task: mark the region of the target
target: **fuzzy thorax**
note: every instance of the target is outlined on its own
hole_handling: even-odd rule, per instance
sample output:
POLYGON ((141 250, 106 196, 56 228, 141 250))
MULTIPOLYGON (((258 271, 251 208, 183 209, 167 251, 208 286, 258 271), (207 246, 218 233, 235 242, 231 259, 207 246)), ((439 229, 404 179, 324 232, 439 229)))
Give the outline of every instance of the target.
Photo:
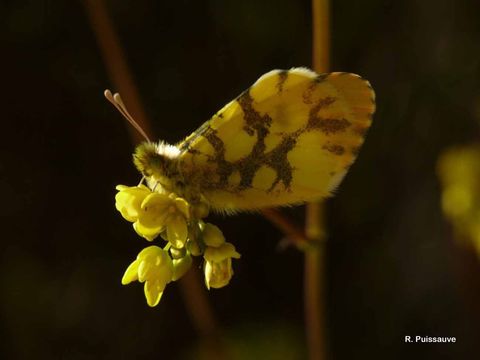
POLYGON ((133 155, 133 161, 140 173, 154 182, 158 182, 164 188, 173 192, 179 181, 178 164, 178 158, 180 151, 177 147, 163 142, 157 143, 145 142, 137 146, 133 155))

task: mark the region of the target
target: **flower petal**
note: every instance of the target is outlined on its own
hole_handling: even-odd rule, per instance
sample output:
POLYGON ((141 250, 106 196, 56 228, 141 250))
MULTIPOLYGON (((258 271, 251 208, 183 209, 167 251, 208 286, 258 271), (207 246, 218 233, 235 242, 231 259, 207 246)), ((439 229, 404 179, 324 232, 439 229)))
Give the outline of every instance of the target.
POLYGON ((141 283, 149 279, 154 279, 155 277, 156 269, 157 271, 155 264, 151 259, 152 258, 148 257, 140 262, 138 269, 138 279, 141 283))
POLYGON ((227 242, 216 248, 214 247, 208 247, 205 249, 204 256, 205 260, 213 262, 220 262, 228 258, 234 258, 238 259, 242 256, 234 248, 233 244, 227 242))
POLYGON ((227 285, 231 279, 233 275, 233 271, 231 262, 231 258, 228 258, 219 263, 207 261, 205 262, 204 266, 205 282, 208 289, 213 288, 219 288, 223 287, 227 285))
POLYGON ((126 285, 133 281, 139 280, 138 279, 138 272, 139 262, 140 261, 136 260, 129 265, 124 274, 121 281, 122 285, 126 285))
POLYGON ((171 216, 167 219, 166 225, 167 229, 167 236, 169 241, 174 247, 178 248, 182 248, 186 241, 188 234, 188 229, 186 221, 184 217, 179 214, 171 216))
POLYGON ((116 202, 115 204, 116 208, 122 215, 125 219, 132 222, 136 221, 138 217, 141 210, 141 202, 152 192, 144 186, 134 187, 128 187, 120 185, 116 188, 120 190, 115 197, 116 202))
POLYGON ((203 254, 204 250, 204 246, 199 244, 200 243, 196 240, 189 238, 186 243, 186 247, 189 252, 194 256, 199 256, 203 254))
POLYGON ((159 281, 162 283, 166 284, 171 281, 173 273, 173 263, 167 251, 155 246, 151 246, 141 251, 137 257, 140 263, 138 269, 138 277, 140 282, 149 281, 159 281))
POLYGON ((163 249, 157 246, 153 245, 145 248, 137 255, 137 259, 142 260, 143 260, 150 256, 154 256, 162 252, 164 250, 163 249))
POLYGON ((165 226, 165 222, 169 214, 166 212, 157 211, 151 207, 146 210, 142 210, 138 215, 138 220, 144 228, 162 228, 165 226))
POLYGON ((205 261, 204 266, 204 274, 205 284, 208 290, 210 290, 210 282, 212 277, 213 271, 212 265, 213 263, 209 261, 205 261))
POLYGON ((144 287, 144 292, 147 302, 147 304, 151 307, 155 307, 159 303, 161 298, 163 294, 163 291, 165 287, 165 284, 158 281, 146 281, 144 287))
POLYGON ((166 195, 162 193, 153 192, 148 195, 143 201, 141 205, 142 209, 146 210, 150 208, 154 208, 159 211, 165 212, 168 207, 171 203, 171 199, 166 195))
POLYGON ((186 219, 189 219, 190 217, 190 208, 189 204, 185 199, 178 197, 174 200, 174 202, 176 207, 178 211, 182 213, 186 219))
POLYGON ((212 224, 208 223, 207 222, 204 226, 202 234, 204 243, 208 246, 213 247, 218 247, 225 243, 225 238, 221 230, 216 226, 212 224))
POLYGON ((173 266, 174 270, 173 272, 172 281, 175 281, 181 278, 190 268, 192 264, 192 259, 190 255, 186 255, 186 256, 180 259, 174 259, 173 262, 173 266))
POLYGON ((146 239, 149 241, 153 241, 163 230, 163 227, 153 228, 146 227, 142 225, 139 221, 136 221, 133 225, 134 230, 138 233, 137 234, 146 239))

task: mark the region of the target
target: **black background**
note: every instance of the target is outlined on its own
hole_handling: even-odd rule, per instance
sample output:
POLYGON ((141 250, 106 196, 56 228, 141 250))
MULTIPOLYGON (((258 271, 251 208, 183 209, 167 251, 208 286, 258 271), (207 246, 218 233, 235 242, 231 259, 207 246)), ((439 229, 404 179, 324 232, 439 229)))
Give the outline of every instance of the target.
MULTIPOLYGON (((141 285, 120 286, 123 270, 148 243, 139 238, 114 208, 115 184, 137 184, 139 177, 131 162, 132 146, 125 123, 101 93, 111 85, 82 1, 3 1, 0 6, 2 136, 0 143, 0 177, 2 233, 0 247, 0 321, 2 359, 81 359, 104 358, 154 359, 196 358, 197 337, 176 284, 169 285, 158 308, 147 308, 141 285)), ((476 255, 455 243, 440 211, 440 189, 434 168, 439 154, 448 146, 476 141, 480 114, 480 2, 447 0, 365 1, 332 1, 332 70, 355 72, 370 80, 377 94, 378 109, 364 148, 333 200, 328 201, 327 290, 328 328, 331 354, 337 359, 473 359, 479 355, 480 269, 476 255), (404 335, 456 336, 456 345, 405 345, 404 335)), ((148 115, 153 121, 155 135, 171 143, 182 139, 264 73, 272 69, 311 65, 311 4, 307 1, 282 0, 256 1, 108 1, 106 2, 148 115)), ((234 263, 235 275, 229 287, 210 291, 209 296, 233 354, 239 358, 300 359, 306 356, 303 328, 302 289, 302 254, 293 249, 275 250, 283 235, 259 215, 248 214, 231 217, 211 216, 243 256, 234 263)), ((303 207, 285 211, 297 222, 303 222, 303 207)))

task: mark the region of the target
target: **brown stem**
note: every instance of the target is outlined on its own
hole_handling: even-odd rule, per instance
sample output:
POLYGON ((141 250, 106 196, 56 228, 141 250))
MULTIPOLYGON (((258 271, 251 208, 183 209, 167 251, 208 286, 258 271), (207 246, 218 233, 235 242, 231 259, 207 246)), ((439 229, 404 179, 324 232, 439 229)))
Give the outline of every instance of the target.
POLYGON ((185 305, 189 312, 197 331, 201 336, 203 340, 201 346, 199 358, 216 360, 227 359, 226 351, 212 308, 205 294, 205 289, 200 278, 201 274, 196 266, 192 266, 190 270, 184 275, 180 281, 180 288, 185 305))
MULTIPOLYGON (((325 322, 325 266, 324 262, 325 254, 324 242, 326 241, 326 236, 324 216, 324 203, 309 203, 306 210, 306 233, 309 240, 318 245, 309 248, 305 253, 304 280, 304 304, 306 332, 309 356, 309 360, 323 360, 327 358, 328 351, 326 345, 325 322)), ((330 28, 329 19, 330 7, 329 0, 312 0, 312 12, 313 32, 312 57, 313 69, 318 73, 325 73, 329 71, 330 28)))
POLYGON ((329 52, 330 48, 330 0, 312 0, 312 20, 313 24, 312 35, 312 63, 313 69, 318 73, 325 73, 330 71, 330 56, 329 52))
MULTIPOLYGON (((132 115, 147 134, 151 136, 150 124, 141 104, 140 97, 128 67, 123 51, 103 0, 84 0, 84 5, 99 46, 108 74, 116 89, 121 95, 132 115)), ((193 323, 202 338, 203 349, 210 359, 225 359, 223 348, 219 342, 219 328, 214 316, 213 310, 206 295, 206 290, 201 286, 197 272, 189 271, 180 281, 183 300, 193 323)), ((144 139, 135 131, 131 128, 132 142, 135 144, 144 139)))
POLYGON ((310 360, 321 360, 326 359, 327 348, 326 350, 324 287, 325 285, 324 245, 325 237, 323 219, 323 203, 311 203, 307 205, 306 222, 306 232, 309 240, 315 243, 318 246, 312 246, 305 252, 304 275, 304 300, 305 322, 307 341, 310 360))
MULTIPOLYGON (((147 134, 151 134, 150 122, 148 120, 141 102, 139 94, 128 66, 124 52, 107 11, 103 0, 84 0, 84 6, 99 47, 100 52, 108 74, 115 88, 115 92, 119 92, 131 114, 136 121, 147 134)), ((128 128, 133 139, 134 144, 144 140, 130 125, 128 128)))
POLYGON ((262 215, 266 218, 286 235, 292 243, 294 243, 298 248, 303 249, 308 245, 308 240, 304 233, 302 229, 293 223, 285 216, 280 212, 274 209, 270 208, 262 209, 262 215))

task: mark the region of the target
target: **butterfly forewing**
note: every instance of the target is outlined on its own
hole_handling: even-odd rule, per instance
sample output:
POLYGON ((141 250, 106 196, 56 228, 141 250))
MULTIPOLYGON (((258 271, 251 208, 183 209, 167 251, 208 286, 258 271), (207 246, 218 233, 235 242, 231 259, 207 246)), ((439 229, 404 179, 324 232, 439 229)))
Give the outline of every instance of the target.
POLYGON ((357 75, 348 73, 334 73, 318 75, 308 69, 298 68, 289 70, 274 70, 264 75, 236 99, 228 104, 190 136, 178 145, 181 151, 179 166, 184 177, 203 195, 213 208, 220 210, 245 210, 271 206, 280 206, 301 203, 327 197, 338 185, 357 155, 371 122, 375 107, 374 93, 369 83, 357 75))

